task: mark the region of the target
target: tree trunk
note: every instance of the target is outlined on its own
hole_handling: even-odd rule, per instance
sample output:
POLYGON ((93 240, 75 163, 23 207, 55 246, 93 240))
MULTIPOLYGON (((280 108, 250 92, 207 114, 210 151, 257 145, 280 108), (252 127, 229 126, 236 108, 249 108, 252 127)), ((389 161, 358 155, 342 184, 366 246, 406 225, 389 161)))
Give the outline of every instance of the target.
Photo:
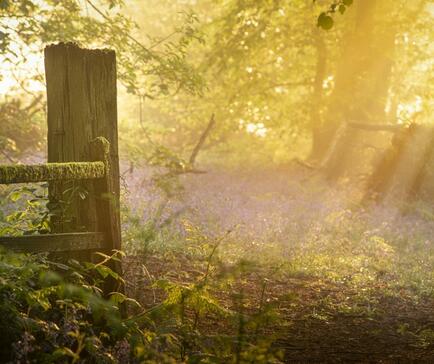
MULTIPOLYGON (((340 125, 345 122, 384 123, 386 119, 385 108, 388 96, 393 63, 396 30, 385 23, 381 24, 377 19, 382 19, 386 12, 391 11, 390 7, 383 4, 381 0, 367 0, 358 4, 354 31, 348 35, 344 47, 342 61, 337 70, 335 88, 332 95, 325 121, 325 144, 330 145, 340 125)), ((354 149, 363 132, 353 131, 346 136, 347 140, 342 143, 343 147, 333 156, 329 158, 325 167, 327 178, 332 181, 336 181, 348 168, 352 168, 359 163, 354 163, 354 159, 360 155, 360 151, 354 149)))
POLYGON ((326 74, 326 70, 327 50, 323 35, 321 34, 319 29, 315 29, 314 32, 315 45, 317 54, 317 59, 314 83, 313 86, 312 102, 310 114, 310 125, 312 129, 312 147, 309 159, 314 162, 321 160, 321 152, 326 149, 322 144, 323 139, 322 134, 323 122, 321 113, 323 94, 323 84, 326 74))

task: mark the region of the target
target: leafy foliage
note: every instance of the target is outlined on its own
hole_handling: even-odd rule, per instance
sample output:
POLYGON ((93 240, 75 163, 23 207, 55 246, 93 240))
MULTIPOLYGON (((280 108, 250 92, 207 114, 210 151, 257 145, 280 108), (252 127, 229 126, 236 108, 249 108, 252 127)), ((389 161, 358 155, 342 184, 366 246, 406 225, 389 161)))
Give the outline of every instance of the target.
POLYGON ((40 116, 40 98, 36 98, 34 101, 27 105, 23 105, 23 101, 19 98, 14 99, 0 103, 0 114, 2 118, 2 131, 0 137, 0 151, 5 157, 9 159, 9 162, 14 161, 14 157, 18 156, 23 152, 31 150, 33 151, 41 149, 45 128, 40 116))
POLYGON ((151 97, 157 94, 168 94, 172 86, 175 90, 182 88, 194 93, 200 91, 202 84, 194 69, 186 63, 186 49, 192 40, 202 40, 194 28, 197 20, 193 14, 186 14, 184 26, 175 30, 179 37, 178 42, 165 43, 163 48, 155 50, 156 44, 151 44, 147 47, 132 35, 138 27, 133 21, 121 13, 122 1, 114 0, 105 0, 97 2, 86 0, 84 4, 75 0, 67 0, 57 1, 48 0, 41 2, 27 0, 17 1, 2 0, 0 8, 0 31, 1 37, 0 52, 4 54, 7 60, 16 64, 23 60, 19 53, 31 50, 41 51, 42 47, 46 44, 54 42, 74 42, 86 46, 109 47, 116 50, 120 67, 119 76, 130 92, 141 94, 151 97), (138 79, 146 77, 146 82, 140 86, 138 79))
POLYGON ((32 186, 8 187, 3 187, 0 194, 2 196, 0 206, 0 236, 15 235, 42 233, 46 233, 50 230, 49 223, 50 216, 46 208, 48 201, 46 195, 47 185, 30 185, 32 186))
MULTIPOLYGON (((1 299, 1 330, 8 334, 2 335, 1 344, 2 359, 18 361, 49 362, 67 360, 73 362, 87 361, 94 362, 112 362, 116 356, 116 342, 133 330, 122 322, 117 302, 123 300, 107 299, 102 298, 100 286, 103 276, 93 276, 92 271, 100 272, 95 264, 84 267, 75 262, 72 266, 51 262, 43 257, 34 257, 9 252, 2 250, 0 255, 1 299)), ((103 271, 111 271, 107 266, 103 271)))
POLYGON ((0 352, 3 358, 14 361, 47 362, 59 362, 134 363, 138 362, 161 363, 183 362, 188 363, 228 362, 239 363, 264 363, 277 362, 276 353, 270 348, 271 342, 263 339, 253 342, 246 336, 245 329, 256 330, 267 322, 264 318, 271 313, 263 308, 251 318, 244 314, 240 315, 223 308, 211 294, 207 274, 195 283, 188 285, 162 280, 155 282, 153 288, 166 291, 166 299, 156 306, 125 318, 121 314, 120 307, 127 305, 140 308, 140 303, 118 292, 111 293, 107 299, 103 297, 101 288, 106 277, 110 276, 117 280, 122 279, 106 265, 111 259, 119 260, 119 252, 109 256, 100 254, 104 259, 99 263, 86 263, 82 266, 73 260, 69 264, 57 263, 46 258, 13 253, 0 250, 0 298, 0 328, 5 332, 0 341, 0 352), (231 339, 221 336, 211 339, 215 344, 209 345, 199 327, 201 319, 210 314, 242 320, 242 327, 236 336, 231 339))
MULTIPOLYGON (((1 312, 0 329, 9 332, 0 341, 0 350, 2 357, 12 361, 59 362, 133 363, 146 361, 150 363, 186 362, 190 363, 227 362, 241 363, 248 362, 261 363, 278 362, 280 354, 270 347, 274 338, 264 339, 260 333, 269 323, 273 316, 272 308, 262 304, 258 311, 251 315, 226 308, 214 297, 215 286, 225 285, 224 281, 236 279, 245 269, 235 266, 233 270, 228 270, 216 256, 223 237, 215 240, 207 237, 191 226, 189 239, 195 242, 193 251, 206 256, 204 274, 194 282, 186 284, 162 278, 152 284, 152 289, 165 292, 166 299, 150 308, 144 308, 135 300, 120 292, 113 292, 104 297, 102 289, 107 278, 126 284, 121 277, 108 266, 112 260, 119 261, 123 253, 115 252, 110 256, 96 252, 98 262, 80 264, 76 261, 63 262, 50 260, 46 257, 12 253, 4 250, 0 250, 1 312), (201 329, 202 321, 210 314, 241 325, 234 336, 208 336, 201 329), (128 306, 130 315, 126 317, 121 314, 128 306), (257 332, 252 339, 245 331, 257 332)), ((19 213, 22 219, 29 220, 30 212, 41 218, 46 218, 45 205, 26 205, 26 198, 38 196, 44 201, 43 188, 17 188, 9 192, 9 203, 22 203, 27 210, 19 213), (36 209, 29 211, 29 206, 36 209)), ((16 212, 6 217, 3 233, 15 234, 24 228, 22 220, 15 219, 16 212)), ((158 227, 151 224, 147 229, 152 234, 147 237, 140 233, 136 244, 145 244, 155 239, 158 227)), ((233 295, 238 305, 243 306, 241 295, 233 295)))

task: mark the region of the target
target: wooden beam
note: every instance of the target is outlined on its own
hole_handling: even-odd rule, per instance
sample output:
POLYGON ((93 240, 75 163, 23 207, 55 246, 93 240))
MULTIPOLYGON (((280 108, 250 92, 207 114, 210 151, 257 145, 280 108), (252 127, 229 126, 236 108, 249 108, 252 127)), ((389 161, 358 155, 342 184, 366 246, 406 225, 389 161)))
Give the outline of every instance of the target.
POLYGON ((87 250, 103 250, 106 244, 105 243, 104 234, 99 232, 84 232, 80 233, 47 234, 39 235, 34 235, 6 237, 0 237, 0 244, 12 250, 24 252, 71 252, 87 250))
POLYGON ((0 165, 0 184, 27 183, 53 181, 75 180, 96 179, 105 177, 105 164, 101 161, 94 162, 81 162, 59 163, 48 163, 36 165, 0 165))

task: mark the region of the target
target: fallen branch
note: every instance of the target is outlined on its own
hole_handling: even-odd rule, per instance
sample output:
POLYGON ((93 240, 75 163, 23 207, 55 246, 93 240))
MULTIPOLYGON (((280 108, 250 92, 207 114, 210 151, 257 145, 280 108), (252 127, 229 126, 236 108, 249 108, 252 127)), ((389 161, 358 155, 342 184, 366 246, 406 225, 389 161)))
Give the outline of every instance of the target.
POLYGON ((300 159, 295 157, 294 162, 304 167, 309 169, 314 170, 318 169, 318 166, 316 166, 300 159))
POLYGON ((171 173, 169 172, 168 174, 178 175, 187 174, 205 174, 208 172, 204 170, 193 169, 195 168, 190 168, 186 167, 188 168, 182 168, 184 169, 177 170, 171 173))

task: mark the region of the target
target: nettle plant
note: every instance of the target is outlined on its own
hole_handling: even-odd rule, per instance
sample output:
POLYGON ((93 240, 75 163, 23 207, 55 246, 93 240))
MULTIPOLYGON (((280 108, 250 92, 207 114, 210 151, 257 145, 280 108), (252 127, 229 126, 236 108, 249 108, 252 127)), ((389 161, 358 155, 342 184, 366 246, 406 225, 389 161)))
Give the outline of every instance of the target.
POLYGON ((15 253, 1 249, 0 254, 0 327, 3 333, 0 342, 0 354, 3 360, 14 362, 99 362, 118 362, 125 351, 123 340, 135 332, 135 323, 124 323, 119 308, 121 303, 134 301, 119 293, 113 293, 104 299, 101 288, 104 280, 108 275, 115 279, 122 279, 105 264, 110 260, 119 260, 121 254, 117 251, 112 257, 104 256, 102 262, 97 264, 89 263, 82 265, 74 261, 67 265, 50 261, 44 256, 34 256, 15 253))

